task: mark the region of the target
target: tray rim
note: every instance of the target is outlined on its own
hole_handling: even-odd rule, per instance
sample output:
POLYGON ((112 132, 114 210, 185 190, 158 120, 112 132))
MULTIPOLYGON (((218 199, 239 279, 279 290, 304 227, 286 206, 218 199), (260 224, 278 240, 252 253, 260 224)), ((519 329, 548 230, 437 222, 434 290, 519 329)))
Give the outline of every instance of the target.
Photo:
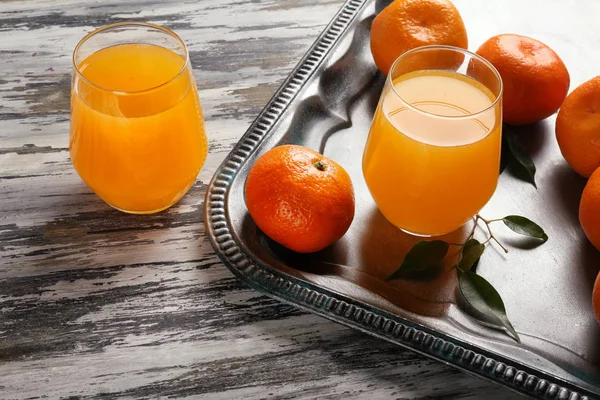
POLYGON ((377 0, 346 0, 339 10, 284 81, 241 138, 216 170, 206 190, 204 213, 204 223, 210 243, 220 259, 234 275, 254 289, 270 297, 362 332, 385 340, 460 369, 468 373, 500 384, 520 393, 543 399, 580 400, 596 398, 596 394, 553 375, 530 367, 519 362, 488 351, 470 343, 426 327, 412 321, 327 289, 288 275, 269 267, 245 252, 243 246, 234 233, 226 210, 227 196, 238 171, 269 134, 271 130, 304 86, 323 63, 329 53, 334 50, 339 39, 348 29, 355 18, 366 6, 377 0))

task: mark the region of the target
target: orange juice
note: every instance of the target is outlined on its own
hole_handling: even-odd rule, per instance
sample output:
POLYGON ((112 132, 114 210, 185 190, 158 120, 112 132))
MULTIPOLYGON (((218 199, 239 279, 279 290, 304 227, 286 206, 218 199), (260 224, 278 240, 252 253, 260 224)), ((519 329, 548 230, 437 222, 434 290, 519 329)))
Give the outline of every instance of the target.
POLYGON ((71 126, 70 151, 73 165, 86 184, 107 203, 120 210, 135 213, 148 213, 162 210, 177 202, 193 185, 207 155, 207 143, 202 112, 193 76, 183 57, 166 48, 147 44, 121 44, 95 51, 76 66, 80 74, 74 77, 71 101, 71 126))
POLYGON ((437 235, 450 232, 460 227, 476 214, 489 200, 496 188, 499 171, 501 136, 501 106, 499 101, 492 107, 496 96, 482 84, 470 77, 454 72, 438 70, 422 70, 408 73, 393 80, 393 87, 386 85, 373 121, 363 158, 363 174, 372 196, 382 213, 391 223, 408 232, 421 235, 437 235))

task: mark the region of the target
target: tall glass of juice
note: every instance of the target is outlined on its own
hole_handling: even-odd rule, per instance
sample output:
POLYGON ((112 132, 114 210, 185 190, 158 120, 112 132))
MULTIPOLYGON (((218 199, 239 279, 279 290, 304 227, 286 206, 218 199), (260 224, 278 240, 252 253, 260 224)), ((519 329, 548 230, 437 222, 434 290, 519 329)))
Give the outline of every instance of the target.
POLYGON ((387 77, 365 146, 362 165, 364 177, 371 194, 381 213, 395 226, 409 233, 422 236, 434 236, 451 232, 465 224, 489 201, 497 186, 500 162, 502 106, 502 81, 496 69, 486 60, 471 52, 450 46, 425 46, 406 52, 395 61, 387 77))
POLYGON ((186 46, 176 34, 165 28, 150 23, 126 22, 105 26, 90 33, 79 42, 73 54, 74 70, 71 95, 70 154, 74 168, 85 183, 110 206, 128 213, 147 214, 161 211, 171 206, 181 199, 194 183, 207 155, 207 140, 204 129, 204 120, 186 46))

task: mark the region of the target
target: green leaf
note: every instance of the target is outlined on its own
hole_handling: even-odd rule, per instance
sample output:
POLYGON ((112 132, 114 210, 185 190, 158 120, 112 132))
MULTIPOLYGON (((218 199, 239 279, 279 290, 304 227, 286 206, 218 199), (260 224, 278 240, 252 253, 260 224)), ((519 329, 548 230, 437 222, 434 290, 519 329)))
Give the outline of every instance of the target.
POLYGON ((526 148, 521 143, 513 131, 504 124, 504 132, 503 134, 506 140, 507 147, 512 157, 511 164, 516 170, 518 177, 530 183, 537 188, 535 178, 536 168, 533 161, 526 148))
POLYGON ((458 264, 458 268, 463 271, 469 271, 481 256, 485 250, 485 246, 476 239, 469 239, 464 245, 462 249, 462 254, 461 259, 458 264))
POLYGON ((505 225, 513 231, 517 233, 539 239, 544 243, 548 240, 548 236, 541 227, 532 221, 525 217, 516 215, 511 215, 503 218, 502 220, 505 225))
POLYGON ((504 327, 508 332, 510 336, 520 343, 520 338, 509 320, 506 314, 505 306, 501 297, 494 287, 486 280, 482 277, 470 271, 460 272, 459 281, 459 285, 462 296, 472 308, 496 322, 499 327, 504 327))
POLYGON ((421 241, 414 245, 410 251, 406 255, 400 267, 389 277, 385 280, 387 281, 395 279, 409 277, 417 273, 425 271, 440 266, 442 261, 448 252, 449 246, 445 241, 437 240, 432 241, 421 241))

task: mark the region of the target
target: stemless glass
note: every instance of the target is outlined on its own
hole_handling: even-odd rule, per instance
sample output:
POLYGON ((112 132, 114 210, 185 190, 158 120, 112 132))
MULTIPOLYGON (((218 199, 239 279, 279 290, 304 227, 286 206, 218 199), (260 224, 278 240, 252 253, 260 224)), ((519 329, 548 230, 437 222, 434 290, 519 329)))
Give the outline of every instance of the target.
POLYGON ((488 61, 466 50, 449 46, 425 46, 406 52, 395 61, 388 75, 373 121, 364 151, 362 168, 365 180, 375 202, 386 219, 403 231, 420 236, 436 236, 454 231, 471 219, 490 199, 496 188, 499 174, 502 116, 502 81, 498 72, 488 61))
POLYGON ((85 183, 101 198, 112 207, 128 213, 145 214, 158 212, 171 206, 181 199, 194 183, 207 155, 207 140, 204 129, 204 120, 186 46, 176 34, 165 28, 149 23, 125 22, 104 26, 85 36, 75 48, 73 56, 74 71, 71 88, 70 154, 74 168, 85 183))

